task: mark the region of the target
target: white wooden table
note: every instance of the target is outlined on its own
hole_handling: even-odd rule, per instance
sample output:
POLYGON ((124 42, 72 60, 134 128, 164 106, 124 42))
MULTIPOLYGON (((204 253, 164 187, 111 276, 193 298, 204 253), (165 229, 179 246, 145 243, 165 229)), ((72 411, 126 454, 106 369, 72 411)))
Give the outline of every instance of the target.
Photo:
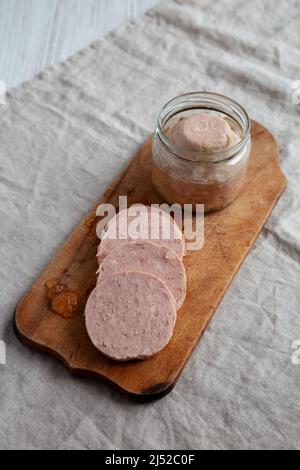
POLYGON ((22 82, 30 79, 48 65, 62 61, 91 42, 102 37, 107 33, 118 26, 127 19, 141 14, 149 8, 158 3, 159 0, 0 0, 0 81, 5 82, 7 89, 15 86, 22 82))

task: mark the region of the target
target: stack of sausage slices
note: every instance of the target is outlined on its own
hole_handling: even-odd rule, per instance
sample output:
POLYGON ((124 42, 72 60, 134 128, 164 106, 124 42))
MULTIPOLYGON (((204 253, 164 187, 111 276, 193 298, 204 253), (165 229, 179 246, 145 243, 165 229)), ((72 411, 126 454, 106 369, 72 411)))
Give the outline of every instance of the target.
POLYGON ((172 337, 178 310, 183 304, 186 293, 186 275, 182 261, 185 250, 183 233, 170 215, 159 209, 140 205, 135 207, 135 211, 124 209, 111 219, 106 227, 97 254, 99 266, 97 285, 87 301, 85 312, 86 326, 90 338, 95 347, 107 356, 115 360, 122 361, 133 359, 144 359, 153 355, 163 349, 172 337))

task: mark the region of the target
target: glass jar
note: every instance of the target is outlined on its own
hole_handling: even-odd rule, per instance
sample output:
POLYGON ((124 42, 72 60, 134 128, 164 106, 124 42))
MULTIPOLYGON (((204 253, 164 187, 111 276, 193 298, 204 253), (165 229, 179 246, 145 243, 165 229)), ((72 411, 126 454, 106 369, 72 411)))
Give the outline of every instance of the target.
POLYGON ((241 105, 229 98, 215 93, 197 92, 178 96, 167 103, 160 112, 157 127, 153 137, 152 148, 152 179, 154 186, 167 203, 192 204, 195 211, 196 204, 204 204, 204 212, 222 209, 234 201, 241 191, 244 185, 251 146, 251 123, 247 113, 241 105), (180 120, 203 112, 225 119, 234 133, 238 137, 233 144, 221 149, 200 151, 177 146, 170 138, 170 131, 180 120))

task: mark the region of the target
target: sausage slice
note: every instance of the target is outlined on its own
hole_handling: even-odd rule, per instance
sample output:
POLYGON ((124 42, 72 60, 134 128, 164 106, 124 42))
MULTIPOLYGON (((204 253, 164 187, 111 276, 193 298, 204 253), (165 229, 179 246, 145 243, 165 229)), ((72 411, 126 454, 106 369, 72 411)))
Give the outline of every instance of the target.
POLYGON ((176 312, 175 305, 172 295, 164 282, 148 273, 136 272, 123 272, 104 279, 94 290, 90 296, 86 305, 85 316, 87 332, 94 346, 105 355, 115 360, 122 361, 133 359, 143 359, 151 356, 163 349, 171 339, 176 319, 176 312))
POLYGON ((174 251, 182 261, 185 249, 185 244, 183 234, 179 227, 169 214, 161 210, 152 207, 142 206, 143 208, 138 215, 131 215, 130 209, 125 209, 112 218, 108 224, 98 250, 97 257, 100 264, 111 250, 129 241, 144 240, 148 240, 161 246, 166 246, 174 251))
POLYGON ((173 250, 165 246, 156 245, 149 241, 133 241, 121 245, 111 251, 103 261, 99 269, 98 283, 102 283, 104 279, 113 275, 119 272, 142 271, 154 275, 166 283, 172 294, 176 304, 176 308, 180 309, 184 301, 186 293, 186 276, 184 266, 180 259, 173 250))

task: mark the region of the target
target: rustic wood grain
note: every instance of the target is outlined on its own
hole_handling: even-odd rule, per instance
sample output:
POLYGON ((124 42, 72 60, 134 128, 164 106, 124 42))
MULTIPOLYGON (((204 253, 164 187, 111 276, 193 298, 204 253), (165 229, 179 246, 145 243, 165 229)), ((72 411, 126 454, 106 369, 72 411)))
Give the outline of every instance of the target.
MULTIPOLYGON (((169 344, 163 351, 146 361, 122 363, 115 362, 105 357, 93 347, 86 333, 83 315, 86 300, 95 284, 97 264, 95 256, 98 242, 95 232, 96 222, 95 207, 82 223, 76 228, 54 258, 34 284, 17 307, 15 321, 16 329, 21 340, 28 345, 56 356, 75 374, 93 375, 106 380, 126 392, 136 397, 144 396, 157 397, 171 390, 178 378, 241 264, 257 237, 286 185, 286 179, 279 168, 277 143, 271 134, 258 123, 253 122, 252 135, 253 144, 246 184, 242 193, 234 203, 222 211, 208 214, 205 218, 205 241, 203 250, 189 253, 185 258, 184 263, 186 268, 188 288, 185 304, 179 312, 173 338, 169 344), (79 312, 72 319, 65 319, 51 312, 47 296, 46 281, 56 277, 70 289, 78 291, 80 302, 79 312)), ((152 187, 150 175, 151 148, 149 140, 130 163, 119 178, 105 193, 99 202, 109 202, 117 205, 119 195, 128 195, 129 204, 162 202, 152 187)))

